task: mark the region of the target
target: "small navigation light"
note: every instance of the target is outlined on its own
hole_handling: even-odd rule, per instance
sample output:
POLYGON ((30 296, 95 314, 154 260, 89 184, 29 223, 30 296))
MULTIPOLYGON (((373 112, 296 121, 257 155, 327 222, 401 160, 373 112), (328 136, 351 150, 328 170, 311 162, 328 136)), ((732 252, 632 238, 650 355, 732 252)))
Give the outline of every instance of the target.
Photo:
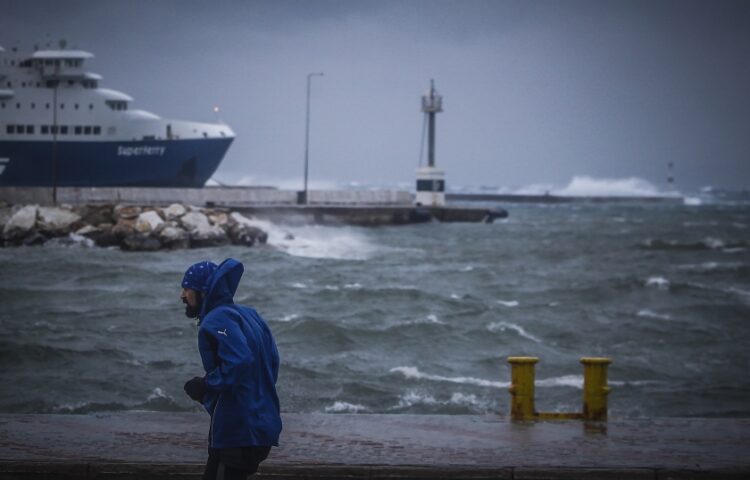
POLYGON ((214 106, 213 108, 213 112, 216 113, 218 113, 220 110, 218 106, 214 106))

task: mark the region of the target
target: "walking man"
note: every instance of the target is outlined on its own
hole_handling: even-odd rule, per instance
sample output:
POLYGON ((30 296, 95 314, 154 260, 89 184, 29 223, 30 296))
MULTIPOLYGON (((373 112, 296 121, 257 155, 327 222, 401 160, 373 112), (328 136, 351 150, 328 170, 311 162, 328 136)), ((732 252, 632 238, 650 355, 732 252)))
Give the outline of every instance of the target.
POLYGON ((279 355, 272 335, 266 323, 254 309, 235 304, 233 298, 244 270, 242 263, 230 258, 218 265, 207 261, 196 263, 187 270, 183 278, 181 298, 185 306, 185 314, 190 318, 198 318, 198 344, 205 375, 191 379, 184 386, 185 392, 194 400, 202 404, 211 416, 208 457, 203 480, 243 480, 257 471, 259 465, 268 455, 272 446, 277 446, 282 426, 281 422, 279 402, 275 387, 279 368, 279 355))

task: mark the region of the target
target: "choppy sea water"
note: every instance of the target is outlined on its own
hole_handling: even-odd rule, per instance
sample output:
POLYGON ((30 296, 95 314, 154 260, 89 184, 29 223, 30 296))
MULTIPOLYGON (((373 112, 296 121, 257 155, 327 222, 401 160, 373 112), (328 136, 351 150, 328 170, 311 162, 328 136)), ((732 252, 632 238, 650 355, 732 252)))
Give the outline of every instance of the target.
POLYGON ((493 224, 431 224, 374 228, 267 225, 271 244, 247 249, 236 247, 152 253, 134 253, 66 245, 1 249, 0 300, 0 411, 74 413, 123 410, 199 411, 181 390, 185 380, 202 373, 197 350, 195 321, 184 317, 178 286, 185 267, 202 258, 219 262, 232 255, 247 266, 236 300, 255 307, 268 320, 283 359, 278 388, 284 412, 469 413, 508 413, 510 372, 505 357, 512 355, 537 355, 537 408, 543 411, 574 411, 580 408, 582 380, 580 356, 612 356, 610 410, 612 416, 750 416, 750 206, 736 205, 569 204, 565 205, 509 205, 510 219, 493 224))

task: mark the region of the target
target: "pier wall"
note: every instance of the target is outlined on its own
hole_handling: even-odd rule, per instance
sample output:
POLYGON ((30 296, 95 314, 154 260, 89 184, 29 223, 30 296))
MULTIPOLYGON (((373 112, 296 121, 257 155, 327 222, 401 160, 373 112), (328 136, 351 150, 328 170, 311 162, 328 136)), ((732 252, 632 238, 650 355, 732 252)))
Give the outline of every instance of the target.
MULTIPOLYGON (((168 205, 172 203, 179 203, 200 206, 225 206, 262 205, 289 206, 297 204, 298 192, 291 190, 280 190, 268 188, 233 187, 177 188, 116 187, 62 187, 57 189, 57 203, 74 204, 127 204, 168 205)), ((412 194, 406 191, 392 190, 310 190, 308 194, 308 205, 392 205, 406 206, 412 204, 412 194)), ((0 187, 0 200, 12 204, 36 204, 45 205, 53 203, 52 187, 0 187)))

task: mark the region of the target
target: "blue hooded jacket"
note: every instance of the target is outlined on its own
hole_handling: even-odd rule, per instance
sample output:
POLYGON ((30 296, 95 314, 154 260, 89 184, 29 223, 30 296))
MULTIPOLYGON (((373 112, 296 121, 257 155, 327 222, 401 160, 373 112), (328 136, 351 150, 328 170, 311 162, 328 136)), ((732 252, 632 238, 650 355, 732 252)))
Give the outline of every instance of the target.
POLYGON ((209 443, 212 448, 226 448, 277 445, 282 426, 280 415, 279 401, 275 387, 278 378, 279 354, 272 335, 266 323, 254 309, 235 304, 233 298, 244 270, 242 263, 231 258, 224 261, 210 278, 201 309, 198 339, 199 351, 206 374, 205 381, 207 391, 203 399, 203 405, 211 416, 211 427, 209 443))

